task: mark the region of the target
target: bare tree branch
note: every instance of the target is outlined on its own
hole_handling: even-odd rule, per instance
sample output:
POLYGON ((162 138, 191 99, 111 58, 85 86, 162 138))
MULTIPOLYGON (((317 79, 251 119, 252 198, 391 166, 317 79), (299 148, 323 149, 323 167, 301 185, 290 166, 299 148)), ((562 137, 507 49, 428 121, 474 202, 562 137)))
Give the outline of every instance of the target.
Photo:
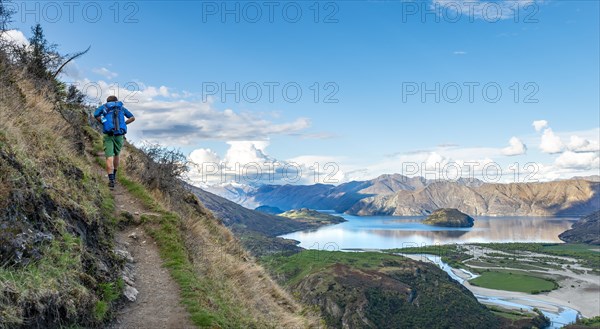
POLYGON ((62 70, 68 63, 77 58, 87 53, 91 48, 91 46, 90 46, 84 51, 82 51, 77 53, 73 55, 61 65, 58 69, 53 75, 53 79, 55 79, 62 70))

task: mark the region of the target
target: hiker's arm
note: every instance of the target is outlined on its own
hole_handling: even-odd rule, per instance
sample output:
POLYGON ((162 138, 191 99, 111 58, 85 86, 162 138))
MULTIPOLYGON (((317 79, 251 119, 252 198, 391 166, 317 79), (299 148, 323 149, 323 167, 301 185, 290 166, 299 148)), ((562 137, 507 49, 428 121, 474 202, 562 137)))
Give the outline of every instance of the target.
POLYGON ((95 110, 93 114, 93 116, 98 122, 102 124, 101 117, 103 113, 103 106, 101 106, 95 110))
POLYGON ((126 122, 124 123, 127 125, 135 121, 135 118, 133 114, 127 109, 123 107, 124 113, 127 118, 126 122))

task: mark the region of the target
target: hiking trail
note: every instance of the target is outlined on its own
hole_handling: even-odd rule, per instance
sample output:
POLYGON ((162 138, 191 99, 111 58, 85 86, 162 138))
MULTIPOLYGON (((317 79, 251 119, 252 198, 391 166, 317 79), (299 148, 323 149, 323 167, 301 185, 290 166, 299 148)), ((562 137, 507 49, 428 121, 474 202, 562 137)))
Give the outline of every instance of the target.
MULTIPOLYGON (((133 259, 132 279, 134 288, 138 290, 137 299, 133 302, 125 301, 123 306, 117 310, 117 315, 114 321, 106 326, 107 329, 128 328, 196 328, 189 319, 189 314, 181 304, 180 288, 170 275, 168 269, 163 267, 163 262, 160 256, 158 247, 152 237, 147 234, 141 225, 132 224, 115 233, 116 249, 124 250, 130 253, 133 259)), ((123 187, 118 182, 112 192, 115 202, 115 216, 126 210, 134 216, 134 222, 139 223, 141 214, 153 215, 153 213, 123 187)), ((106 172, 102 169, 100 173, 106 179, 106 172)))

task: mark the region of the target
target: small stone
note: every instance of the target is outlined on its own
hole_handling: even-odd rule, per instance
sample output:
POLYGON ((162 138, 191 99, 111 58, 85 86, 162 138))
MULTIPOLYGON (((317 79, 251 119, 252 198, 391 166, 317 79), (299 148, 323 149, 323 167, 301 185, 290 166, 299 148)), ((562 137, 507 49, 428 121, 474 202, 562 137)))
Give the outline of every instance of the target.
POLYGON ((131 278, 132 281, 135 276, 135 269, 132 263, 127 263, 124 268, 122 272, 122 276, 127 276, 125 277, 131 278))
POLYGON ((124 295, 129 301, 134 302, 136 301, 138 293, 139 293, 137 289, 133 287, 128 284, 125 284, 125 286, 123 292, 124 295))
POLYGON ((122 276, 124 282, 128 285, 130 286, 134 286, 135 285, 132 279, 125 275, 122 276))
POLYGON ((134 215, 140 215, 140 212, 136 211, 135 213, 134 211, 134 215))
POLYGON ((134 261, 133 258, 129 252, 124 250, 120 250, 116 249, 118 250, 114 250, 114 253, 118 256, 124 259, 128 262, 130 262, 130 263, 134 261))
POLYGON ((138 238, 137 234, 134 232, 128 235, 128 237, 132 239, 137 240, 138 238))
POLYGON ((107 273, 109 272, 108 266, 103 262, 101 261, 97 261, 97 266, 99 271, 107 273))

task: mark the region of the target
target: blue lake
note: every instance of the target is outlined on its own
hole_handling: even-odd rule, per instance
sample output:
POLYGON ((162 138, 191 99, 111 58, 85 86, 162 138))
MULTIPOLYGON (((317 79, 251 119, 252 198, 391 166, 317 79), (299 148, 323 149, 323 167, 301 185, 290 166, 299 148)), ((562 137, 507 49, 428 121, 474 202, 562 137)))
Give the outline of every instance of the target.
POLYGON ((309 249, 319 249, 336 250, 357 248, 380 249, 439 244, 451 244, 497 242, 560 242, 558 235, 569 228, 579 218, 571 217, 475 217, 475 225, 471 228, 450 228, 430 226, 421 223, 425 216, 398 217, 394 216, 373 216, 363 217, 327 212, 343 217, 348 221, 344 223, 322 227, 315 230, 299 231, 284 235, 282 237, 300 241, 300 246, 309 249))

